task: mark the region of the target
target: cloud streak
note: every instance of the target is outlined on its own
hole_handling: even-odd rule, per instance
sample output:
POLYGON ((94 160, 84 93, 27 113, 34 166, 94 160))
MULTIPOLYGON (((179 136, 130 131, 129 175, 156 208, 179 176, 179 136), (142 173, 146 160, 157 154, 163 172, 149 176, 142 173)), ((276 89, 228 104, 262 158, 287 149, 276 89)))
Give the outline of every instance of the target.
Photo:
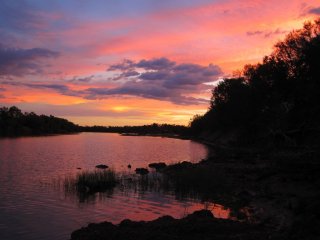
POLYGON ((282 35, 288 33, 288 31, 279 29, 278 27, 276 30, 270 31, 263 31, 259 30, 255 31, 250 31, 246 32, 247 36, 255 36, 259 35, 265 37, 263 38, 268 38, 275 35, 282 35))
MULTIPOLYGON (((19 102, 70 105, 92 102, 92 107, 97 106, 103 102, 107 108, 133 106, 137 110, 157 107, 157 111, 153 111, 152 117, 157 120, 158 112, 187 109, 191 117, 198 110, 205 111, 212 86, 206 84, 231 73, 247 64, 258 62, 272 51, 272 46, 283 37, 287 31, 301 28, 304 22, 319 17, 319 0, 265 1, 249 0, 245 1, 233 0, 190 0, 156 1, 144 0, 132 1, 128 0, 118 1, 88 1, 70 0, 64 1, 2 0, 0 6, 0 53, 0 87, 4 87, 7 91, 0 91, 3 96, 0 102, 15 104, 19 102), (6 80, 7 84, 1 83, 6 80)), ((51 113, 69 113, 69 109, 61 110, 53 109, 51 113)), ((79 105, 79 113, 85 114, 89 109, 79 105)), ((170 121, 174 118, 169 115, 162 120, 170 121)), ((185 117, 180 117, 180 123, 189 120, 185 117)), ((147 122, 150 117, 144 116, 137 123, 143 119, 147 122)), ((123 122, 132 123, 125 116, 123 122)), ((88 116, 88 122, 95 121, 88 116)))
POLYGON ((31 74, 31 75, 35 74, 39 74, 43 72, 43 69, 47 66, 41 62, 45 59, 54 58, 59 56, 59 53, 57 52, 42 48, 20 49, 22 48, 7 48, 0 44, 0 76, 21 76, 31 74))
POLYGON ((200 98, 189 97, 188 95, 201 92, 210 88, 210 86, 203 84, 205 83, 215 81, 222 73, 221 69, 216 65, 210 64, 207 66, 189 63, 181 63, 179 64, 164 57, 159 58, 154 58, 149 60, 143 59, 137 62, 128 59, 124 60, 120 63, 111 65, 108 69, 108 71, 118 71, 121 73, 112 80, 125 80, 125 83, 119 87, 110 89, 92 88, 86 90, 89 98, 93 99, 113 95, 129 95, 168 101, 178 104, 199 104, 207 102, 207 100, 200 98))
MULTIPOLYGON (((112 96, 132 96, 171 102, 175 104, 186 105, 205 104, 209 100, 199 97, 194 97, 193 95, 206 92, 213 87, 204 83, 216 81, 222 74, 221 69, 216 65, 210 64, 207 66, 189 63, 177 63, 166 58, 162 57, 148 60, 144 59, 137 62, 130 60, 125 60, 120 63, 112 65, 107 70, 109 74, 116 74, 110 79, 117 82, 117 87, 104 87, 104 84, 95 86, 89 87, 79 90, 74 89, 63 82, 59 83, 53 83, 33 82, 3 81, 0 83, 14 86, 18 86, 36 89, 41 89, 52 90, 63 95, 71 96, 75 96, 91 100, 108 98, 112 96)), ((88 84, 95 76, 90 76, 86 78, 74 78, 68 83, 77 83, 82 82, 88 84)))
POLYGON ((320 7, 315 7, 317 8, 312 8, 308 10, 308 13, 311 14, 320 15, 320 7))

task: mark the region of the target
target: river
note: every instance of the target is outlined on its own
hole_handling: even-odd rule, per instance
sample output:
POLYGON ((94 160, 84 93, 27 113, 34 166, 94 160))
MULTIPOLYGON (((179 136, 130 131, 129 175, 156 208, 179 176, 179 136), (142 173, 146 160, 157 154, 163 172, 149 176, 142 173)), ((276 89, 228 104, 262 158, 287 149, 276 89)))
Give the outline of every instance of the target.
MULTIPOLYGON (((104 193, 98 193, 85 200, 81 199, 74 195, 67 193, 55 184, 68 176, 72 176, 83 170, 94 170, 97 164, 105 164, 116 171, 129 172, 138 167, 147 167, 149 163, 156 162, 175 163, 183 161, 197 162, 206 157, 208 153, 207 147, 194 141, 169 138, 142 136, 122 136, 111 133, 82 133, 80 134, 33 137, 5 138, 0 139, 0 239, 5 240, 64 240, 69 239, 71 232, 92 222, 108 221, 117 223, 126 218, 134 220, 151 220, 163 215, 170 215, 179 218, 198 209, 202 209, 206 203, 202 203, 195 199, 179 199, 172 194, 155 191, 124 191, 117 187, 112 191, 104 193), (132 165, 132 170, 128 169, 128 164, 132 165)), ((230 211, 216 204, 214 214, 218 217, 227 218, 230 211)))

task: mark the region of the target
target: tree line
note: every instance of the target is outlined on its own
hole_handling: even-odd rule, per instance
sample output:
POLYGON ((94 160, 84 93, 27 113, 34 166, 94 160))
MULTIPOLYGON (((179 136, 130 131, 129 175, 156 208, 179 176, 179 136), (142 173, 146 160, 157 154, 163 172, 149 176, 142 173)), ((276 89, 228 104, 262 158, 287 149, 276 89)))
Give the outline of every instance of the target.
POLYGON ((189 131, 189 128, 185 126, 181 125, 165 124, 160 124, 154 123, 149 125, 135 126, 89 126, 81 127, 81 131, 88 132, 101 132, 122 133, 132 134, 143 135, 177 135, 181 136, 188 135, 189 131))
POLYGON ((79 126, 65 119, 60 118, 52 116, 38 115, 33 112, 28 113, 28 112, 23 113, 19 108, 13 106, 9 108, 5 107, 0 107, 0 136, 11 136, 32 135, 55 134, 70 133, 79 131, 79 126))
POLYGON ((189 128, 180 125, 160 124, 154 124, 139 126, 79 126, 65 119, 52 116, 38 115, 33 112, 28 113, 28 112, 23 113, 19 108, 14 106, 10 107, 0 107, 0 136, 15 136, 34 135, 57 134, 69 133, 86 132, 100 132, 123 133, 142 135, 186 135, 189 128))
POLYGON ((320 122, 320 19, 313 22, 305 23, 303 29, 291 31, 283 41, 278 42, 269 56, 264 57, 263 62, 253 65, 246 65, 238 76, 225 79, 212 90, 212 96, 209 109, 203 116, 196 115, 190 123, 192 135, 219 139, 232 135, 234 143, 252 144, 256 143, 286 146, 298 146, 314 144, 319 144, 320 122))

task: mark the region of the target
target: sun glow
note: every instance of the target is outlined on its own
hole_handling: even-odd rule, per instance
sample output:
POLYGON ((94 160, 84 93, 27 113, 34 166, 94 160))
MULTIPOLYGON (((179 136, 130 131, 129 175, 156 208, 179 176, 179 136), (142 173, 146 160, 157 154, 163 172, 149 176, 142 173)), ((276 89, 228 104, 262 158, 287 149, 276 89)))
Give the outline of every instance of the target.
POLYGON ((114 111, 119 112, 124 112, 129 110, 132 108, 125 106, 117 106, 110 108, 114 111))
POLYGON ((30 6, 24 9, 13 1, 2 4, 0 8, 11 5, 19 14, 3 15, 6 27, 0 27, 3 32, 0 47, 1 62, 0 71, 0 105, 10 106, 15 105, 26 111, 34 111, 38 114, 50 114, 74 120, 82 124, 115 124, 136 125, 157 122, 162 123, 187 124, 194 114, 204 114, 208 107, 213 88, 225 78, 231 76, 234 71, 241 70, 245 64, 255 64, 262 61, 264 56, 271 53, 276 42, 281 41, 291 30, 301 28, 304 22, 313 20, 319 16, 317 10, 320 0, 264 1, 222 1, 171 1, 179 4, 171 9, 169 1, 153 5, 134 7, 130 0, 125 4, 115 2, 113 6, 117 9, 118 3, 122 13, 113 14, 114 9, 102 1, 83 3, 86 7, 81 15, 67 7, 50 4, 50 8, 45 8, 46 3, 38 5, 37 1, 30 1, 30 6), (96 15, 97 9, 104 9, 102 15, 96 15), (136 15, 131 15, 132 11, 138 11, 136 15))

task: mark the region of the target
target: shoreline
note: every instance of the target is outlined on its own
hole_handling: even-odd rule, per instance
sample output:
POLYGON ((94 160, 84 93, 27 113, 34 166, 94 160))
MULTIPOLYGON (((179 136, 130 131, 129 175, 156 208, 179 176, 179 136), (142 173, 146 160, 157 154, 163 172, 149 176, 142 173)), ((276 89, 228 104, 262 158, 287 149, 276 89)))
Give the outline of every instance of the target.
MULTIPOLYGON (((314 219, 314 209, 320 209, 320 204, 317 200, 320 195, 320 178, 318 174, 320 166, 317 160, 317 153, 312 156, 287 152, 273 152, 263 155, 251 154, 241 151, 226 151, 218 152, 213 147, 207 159, 194 164, 190 163, 181 163, 167 166, 162 172, 172 181, 176 194, 198 194, 204 200, 213 200, 217 203, 230 206, 237 210, 246 224, 253 224, 253 231, 257 231, 263 235, 273 236, 268 239, 315 239, 314 232, 319 221, 314 219), (257 226, 264 226, 263 228, 258 231, 257 226)), ((118 235, 124 234, 121 225, 112 225, 118 235)), ((143 223, 137 222, 131 222, 137 225, 141 224, 147 228, 153 224, 155 220, 143 223)), ((235 239, 225 231, 223 239, 235 239)), ((84 231, 89 234, 95 229, 88 226, 84 231)), ((108 236, 103 234, 99 237, 89 239, 103 239, 108 236)), ((185 224, 185 219, 179 219, 177 224, 185 224)), ((165 227, 167 223, 163 221, 161 229, 165 227)), ((250 239, 250 235, 246 235, 246 239, 250 239)), ((222 228, 225 221, 221 221, 222 228)), ((85 238, 71 238, 75 239, 87 239, 85 238)), ((246 234, 244 229, 241 234, 246 234)), ((99 224, 99 228, 104 225, 99 224)))
MULTIPOLYGON (((320 224, 318 218, 320 211, 320 204, 317 200, 320 196, 320 183, 318 175, 320 166, 317 160, 319 156, 317 152, 311 149, 274 149, 270 152, 262 151, 255 151, 249 148, 234 148, 220 145, 202 139, 190 138, 187 139, 207 145, 210 151, 207 159, 195 164, 181 164, 169 165, 163 172, 173 180, 178 194, 197 194, 207 199, 223 205, 227 205, 240 211, 247 210, 245 214, 259 224, 254 226, 266 226, 262 232, 274 236, 272 239, 316 239, 320 224)), ((164 137, 181 139, 180 135, 165 135, 161 134, 153 135, 133 135, 128 136, 141 136, 164 137)), ((224 239, 233 239, 224 232, 224 239)), ((186 220, 175 220, 180 224, 184 224, 186 220)), ((222 220, 221 225, 228 224, 222 220)), ((52 136, 61 134, 52 134, 52 136)))
POLYGON ((231 232, 239 238, 236 239, 246 239, 251 240, 259 239, 263 240, 268 238, 266 227, 260 224, 253 226, 246 223, 237 222, 229 220, 218 219, 214 218, 211 212, 207 210, 199 210, 181 219, 176 219, 170 216, 163 216, 151 221, 133 221, 126 219, 116 225, 109 222, 104 222, 96 224, 89 224, 88 226, 75 231, 71 235, 71 240, 90 240, 115 239, 119 240, 138 239, 142 240, 153 239, 164 239, 168 240, 175 239, 184 239, 188 240, 197 239, 235 239, 233 235, 227 234, 231 232))

